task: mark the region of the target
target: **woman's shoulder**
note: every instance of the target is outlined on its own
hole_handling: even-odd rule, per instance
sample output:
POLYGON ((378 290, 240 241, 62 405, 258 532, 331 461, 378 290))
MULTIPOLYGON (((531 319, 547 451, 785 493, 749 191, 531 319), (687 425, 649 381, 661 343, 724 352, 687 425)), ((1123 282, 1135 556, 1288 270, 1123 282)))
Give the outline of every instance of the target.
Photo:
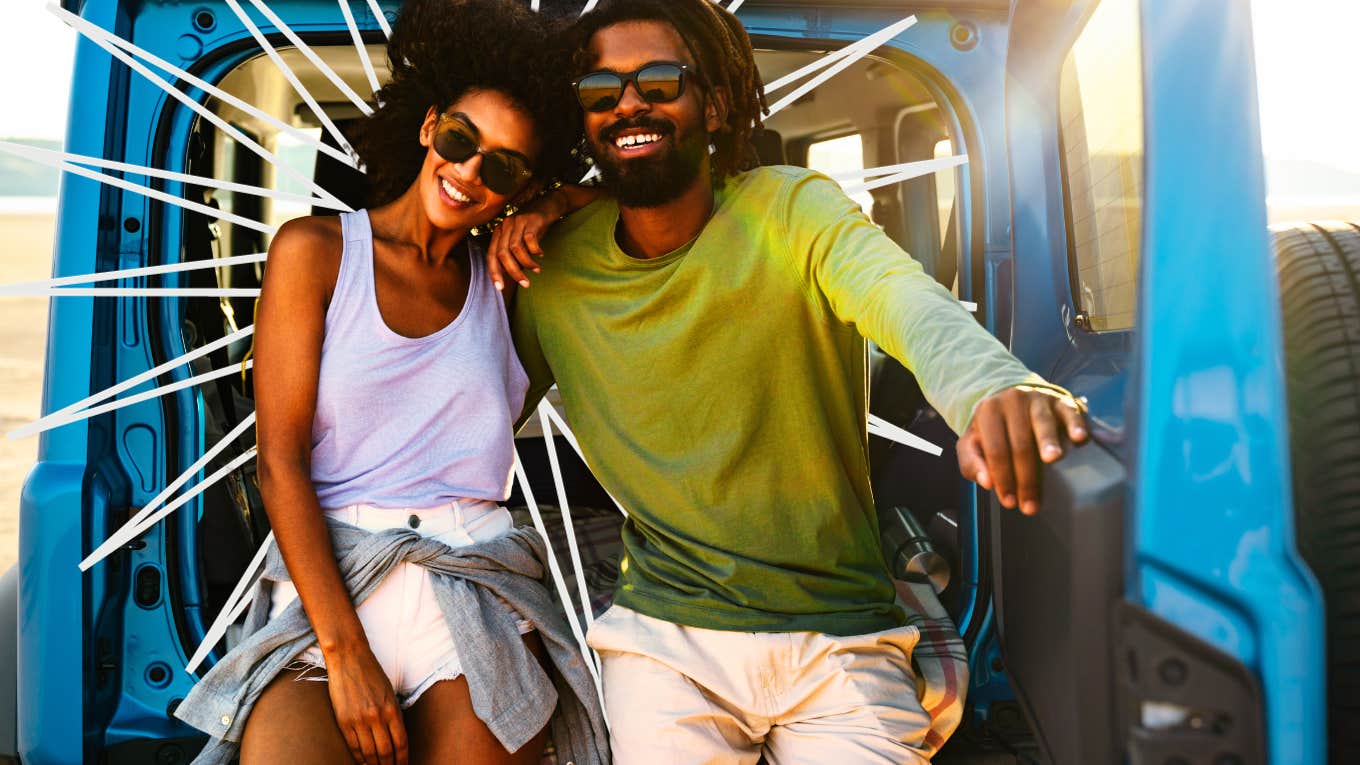
POLYGON ((275 276, 274 282, 285 281, 296 288, 321 290, 328 298, 337 281, 344 248, 344 235, 340 219, 336 216, 305 216, 285 222, 275 234, 269 247, 265 271, 267 283, 269 275, 275 276))
POLYGON ((284 223, 275 234, 270 246, 269 257, 273 259, 277 251, 279 255, 294 259, 301 258, 333 258, 338 262, 343 249, 344 237, 341 222, 338 216, 331 215, 319 216, 313 215, 293 219, 284 223))

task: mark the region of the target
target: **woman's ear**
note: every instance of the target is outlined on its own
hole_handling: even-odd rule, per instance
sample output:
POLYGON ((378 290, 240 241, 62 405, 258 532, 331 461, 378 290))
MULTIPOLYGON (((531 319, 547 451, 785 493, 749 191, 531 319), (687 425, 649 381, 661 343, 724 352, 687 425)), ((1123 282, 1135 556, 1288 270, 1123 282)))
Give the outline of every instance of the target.
POLYGON ((706 128, 709 133, 719 132, 725 128, 730 103, 729 94, 725 88, 715 87, 710 89, 708 96, 705 100, 705 118, 706 128))
POLYGON ((429 148, 431 145, 435 129, 438 123, 439 111, 433 106, 428 109, 420 130, 419 140, 422 147, 429 148))

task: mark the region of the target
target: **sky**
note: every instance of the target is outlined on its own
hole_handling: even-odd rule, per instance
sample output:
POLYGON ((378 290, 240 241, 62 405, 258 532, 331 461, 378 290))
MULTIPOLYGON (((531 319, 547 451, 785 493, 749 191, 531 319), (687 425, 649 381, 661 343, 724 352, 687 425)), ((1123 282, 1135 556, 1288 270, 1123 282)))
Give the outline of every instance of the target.
MULTIPOLYGON (((1251 0, 1255 26, 1264 152, 1271 159, 1312 160, 1360 173, 1360 75, 1360 46, 1354 39, 1360 24, 1360 3, 1353 0, 1251 0)), ((46 0, 4 0, 0 5, 0 124, 0 137, 61 138, 64 134, 75 33, 46 11, 46 0)))

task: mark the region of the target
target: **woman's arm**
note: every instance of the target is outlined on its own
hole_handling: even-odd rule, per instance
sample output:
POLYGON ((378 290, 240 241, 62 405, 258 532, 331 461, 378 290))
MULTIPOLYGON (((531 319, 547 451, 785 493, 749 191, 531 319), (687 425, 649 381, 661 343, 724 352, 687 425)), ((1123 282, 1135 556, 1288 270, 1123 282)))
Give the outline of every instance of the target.
POLYGON ((546 193, 503 221, 494 233, 487 251, 487 260, 489 272, 497 289, 503 290, 506 283, 506 276, 523 287, 529 287, 529 281, 523 269, 539 272, 540 267, 536 259, 543 255, 540 245, 541 238, 552 225, 567 215, 586 206, 605 194, 600 188, 564 185, 546 193))
POLYGON ((258 311, 254 355, 259 480, 266 509, 281 553, 326 661, 334 713, 357 761, 372 763, 406 763, 406 735, 391 685, 371 652, 361 623, 341 575, 310 474, 311 441, 327 303, 338 275, 343 240, 334 222, 310 217, 286 223, 271 243, 258 311))

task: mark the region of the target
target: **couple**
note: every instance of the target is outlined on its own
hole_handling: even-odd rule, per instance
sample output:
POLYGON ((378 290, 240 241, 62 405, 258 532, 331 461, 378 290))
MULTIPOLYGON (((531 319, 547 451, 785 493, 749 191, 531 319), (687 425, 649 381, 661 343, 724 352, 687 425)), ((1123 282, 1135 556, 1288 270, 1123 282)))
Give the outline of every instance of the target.
POLYGON ((375 188, 375 206, 348 216, 294 220, 274 238, 257 321, 256 386, 262 488, 277 540, 242 642, 203 678, 176 713, 215 737, 200 761, 256 763, 534 763, 551 728, 560 763, 647 763, 925 763, 929 719, 918 701, 910 658, 917 630, 905 625, 880 548, 867 468, 866 336, 914 370, 926 394, 958 433, 962 473, 1028 514, 1038 510, 1038 465, 1061 457, 1060 437, 1086 438, 1081 414, 1071 398, 1024 368, 825 177, 795 167, 739 171, 764 104, 750 43, 738 20, 708 0, 606 0, 568 29, 564 47, 540 18, 506 0, 412 0, 401 13, 388 51, 394 74, 357 140, 375 188), (591 470, 629 512, 615 603, 590 629, 589 644, 601 654, 608 733, 584 662, 542 585, 544 545, 532 531, 513 528, 501 502, 509 495, 513 430, 555 381, 591 470), (567 185, 533 198, 566 167, 581 130, 607 193, 567 185), (469 234, 513 204, 528 204, 499 227, 486 255, 469 234), (508 306, 501 296, 506 274, 521 286, 508 306))

